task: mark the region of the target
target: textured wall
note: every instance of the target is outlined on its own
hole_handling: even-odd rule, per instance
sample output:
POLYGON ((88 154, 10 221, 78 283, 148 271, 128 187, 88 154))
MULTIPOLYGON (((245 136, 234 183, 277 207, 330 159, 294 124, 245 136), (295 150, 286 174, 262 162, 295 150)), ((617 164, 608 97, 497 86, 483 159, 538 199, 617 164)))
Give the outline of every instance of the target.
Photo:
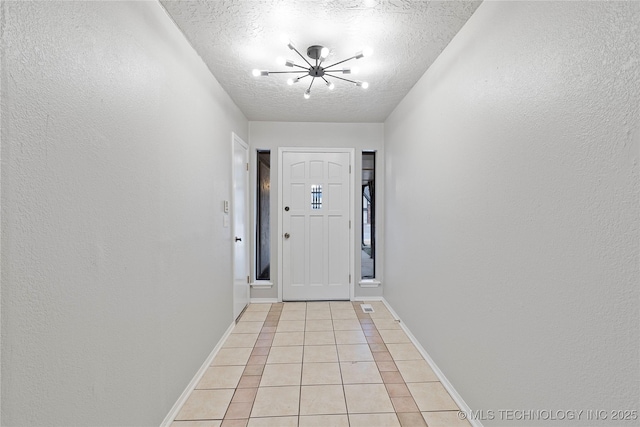
MULTIPOLYGON (((278 228, 279 221, 278 198, 278 164, 278 147, 323 147, 354 148, 356 155, 354 168, 355 178, 354 193, 359 195, 353 199, 356 204, 355 232, 355 241, 360 242, 361 218, 357 213, 360 208, 361 180, 361 151, 377 150, 380 159, 384 159, 383 127, 382 123, 313 123, 291 122, 249 122, 251 154, 255 165, 256 149, 271 149, 271 223, 272 227, 271 242, 271 280, 275 285, 271 290, 252 289, 251 298, 276 298, 278 294, 278 265, 277 240, 282 234, 278 228)), ((355 294, 358 297, 383 295, 380 288, 361 288, 356 280, 355 294)), ((359 280, 361 251, 358 243, 354 249, 355 265, 355 275, 359 280)), ((383 259, 384 231, 383 227, 377 228, 378 237, 379 259, 383 259)), ((384 201, 384 190, 378 189, 378 206, 382 208, 384 201)), ((379 280, 383 280, 384 271, 380 268, 376 272, 379 280)), ((380 161, 378 175, 383 176, 385 167, 380 161)), ((378 219, 382 223, 383 213, 380 208, 378 219)), ((251 182, 255 182, 255 178, 251 177, 251 182)), ((255 201, 254 194, 251 201, 255 201)))
MULTIPOLYGON (((546 410, 639 410, 640 392, 639 243, 640 47, 640 2, 485 2, 385 123, 386 179, 386 217, 385 296, 473 410, 546 410)), ((582 421, 570 425, 638 425, 610 420, 582 421)), ((511 420, 503 425, 554 425, 550 422, 511 420)), ((497 421, 486 420, 484 425, 498 425, 497 421)))
POLYGON ((232 295, 230 261, 230 229, 222 226, 222 201, 230 197, 231 131, 247 139, 247 122, 157 2, 2 2, 2 423, 19 426, 159 425, 232 320, 232 295))

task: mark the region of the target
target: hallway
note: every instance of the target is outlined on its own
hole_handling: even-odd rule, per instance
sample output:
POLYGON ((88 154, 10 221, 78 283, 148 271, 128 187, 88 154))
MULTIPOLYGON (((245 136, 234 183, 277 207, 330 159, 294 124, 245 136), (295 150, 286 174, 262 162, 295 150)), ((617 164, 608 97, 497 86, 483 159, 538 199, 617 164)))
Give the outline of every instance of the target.
MULTIPOLYGON (((472 427, 560 425, 543 421, 499 419, 510 411, 620 411, 636 418, 616 425, 637 426, 640 412, 640 32, 640 2, 360 0, 346 3, 284 0, 4 1, 0 1, 0 312, 0 426, 203 427, 237 425, 456 425, 458 406, 469 413, 472 427), (348 253, 329 252, 346 267, 331 271, 349 284, 348 295, 315 298, 373 301, 374 314, 364 316, 357 302, 280 303, 288 299, 287 237, 303 235, 287 228, 284 152, 351 152, 349 186, 348 253), (316 79, 310 99, 303 97, 311 82, 290 85, 275 65, 297 57, 282 36, 284 32, 300 51, 319 43, 328 48, 331 64, 363 49, 357 72, 344 68, 342 73, 371 84, 368 90, 340 80, 333 91, 316 79), (242 211, 234 186, 234 134, 248 145, 245 236, 234 233, 242 211), (375 266, 368 254, 363 188, 374 178, 372 247, 375 266), (258 156, 269 152, 268 184, 258 188, 258 156), (241 294, 252 304, 236 326, 233 297, 241 294), (249 248, 249 268, 236 270, 236 246, 249 248), (255 262, 262 242, 269 276, 255 262), (257 195, 268 191, 269 209, 258 210, 257 195), (259 237, 257 212, 264 221, 259 237)), ((320 180, 295 187, 308 209, 316 210, 320 180)), ((305 247, 323 254, 339 245, 318 233, 305 247)), ((610 418, 571 420, 571 427, 614 426, 610 418)), ((308 267, 322 272, 325 259, 310 252, 308 267)))
POLYGON ((293 302, 274 304, 250 304, 173 422, 172 427, 257 426, 299 427, 308 426, 379 426, 444 427, 469 426, 468 421, 458 420, 458 408, 427 363, 382 302, 369 302, 375 311, 370 314, 362 312, 361 302, 293 302))

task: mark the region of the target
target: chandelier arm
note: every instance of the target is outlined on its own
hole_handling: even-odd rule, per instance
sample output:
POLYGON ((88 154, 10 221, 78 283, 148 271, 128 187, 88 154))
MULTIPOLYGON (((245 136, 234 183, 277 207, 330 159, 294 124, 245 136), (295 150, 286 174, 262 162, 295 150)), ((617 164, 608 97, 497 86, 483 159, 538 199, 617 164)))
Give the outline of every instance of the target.
POLYGON ((324 74, 333 78, 334 78, 342 80, 355 84, 357 84, 357 82, 355 81, 340 77, 330 74, 324 74))
POLYGON ((357 57, 353 56, 352 57, 345 59, 341 61, 335 63, 326 67, 324 67, 325 71, 328 69, 340 64, 348 61, 357 57))
POLYGON ((276 74, 293 73, 307 73, 308 75, 308 70, 304 70, 306 71, 269 71, 269 74, 276 74))
POLYGON ((304 70, 308 70, 308 67, 305 67, 294 63, 293 66, 304 69, 304 70))
POLYGON ((310 66, 308 67, 312 67, 311 63, 296 49, 298 48, 292 47, 293 50, 310 66))
POLYGON ((313 77, 309 86, 308 90, 309 92, 315 80, 315 77, 313 77))

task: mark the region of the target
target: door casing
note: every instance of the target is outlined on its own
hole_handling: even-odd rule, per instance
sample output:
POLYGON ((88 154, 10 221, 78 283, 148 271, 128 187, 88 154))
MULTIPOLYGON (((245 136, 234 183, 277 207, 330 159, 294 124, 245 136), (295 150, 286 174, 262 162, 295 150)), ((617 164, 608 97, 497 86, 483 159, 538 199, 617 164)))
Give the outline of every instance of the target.
POLYGON ((250 286, 249 282, 250 272, 250 232, 251 228, 249 222, 249 191, 250 193, 248 168, 249 156, 249 146, 236 134, 232 132, 231 157, 231 171, 232 175, 231 202, 231 218, 232 222, 231 233, 233 303, 233 311, 234 321, 239 316, 250 301, 250 286), (236 169, 239 165, 243 172, 244 199, 242 204, 236 196, 236 185, 237 173, 236 169), (235 157, 236 146, 241 147, 244 151, 244 162, 247 166, 237 164, 235 157), (244 262, 239 259, 237 246, 241 243, 241 249, 244 262), (244 206, 243 212, 237 212, 239 206, 244 206), (240 237, 243 242, 236 242, 235 237, 240 237), (242 220, 245 224, 239 224, 238 220, 242 220), (238 264, 243 262, 243 266, 238 264), (245 272, 240 275, 240 271, 245 272))
POLYGON ((349 177, 350 194, 349 213, 349 219, 351 226, 349 230, 349 273, 350 277, 349 290, 349 298, 353 301, 354 297, 356 277, 355 276, 355 258, 354 254, 355 230, 355 197, 354 193, 355 183, 355 167, 354 163, 355 157, 355 148, 303 147, 278 147, 278 195, 277 199, 278 213, 277 217, 278 221, 277 226, 278 278, 278 301, 283 301, 283 282, 282 284, 284 256, 283 255, 283 236, 284 232, 283 217, 284 206, 283 205, 283 156, 285 152, 304 153, 349 153, 349 166, 350 170, 349 177))

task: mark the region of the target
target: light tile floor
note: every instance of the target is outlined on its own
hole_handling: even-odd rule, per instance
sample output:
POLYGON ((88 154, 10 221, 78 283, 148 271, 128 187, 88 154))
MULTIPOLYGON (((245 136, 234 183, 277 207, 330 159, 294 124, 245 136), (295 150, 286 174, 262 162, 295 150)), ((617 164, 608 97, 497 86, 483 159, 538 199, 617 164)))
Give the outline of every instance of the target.
POLYGON ((361 302, 332 301, 328 302, 296 302, 273 304, 250 304, 196 387, 177 415, 171 427, 330 427, 334 426, 401 427, 469 427, 469 422, 458 419, 457 406, 421 355, 382 302, 369 302, 376 312, 369 314, 362 312, 361 302))

